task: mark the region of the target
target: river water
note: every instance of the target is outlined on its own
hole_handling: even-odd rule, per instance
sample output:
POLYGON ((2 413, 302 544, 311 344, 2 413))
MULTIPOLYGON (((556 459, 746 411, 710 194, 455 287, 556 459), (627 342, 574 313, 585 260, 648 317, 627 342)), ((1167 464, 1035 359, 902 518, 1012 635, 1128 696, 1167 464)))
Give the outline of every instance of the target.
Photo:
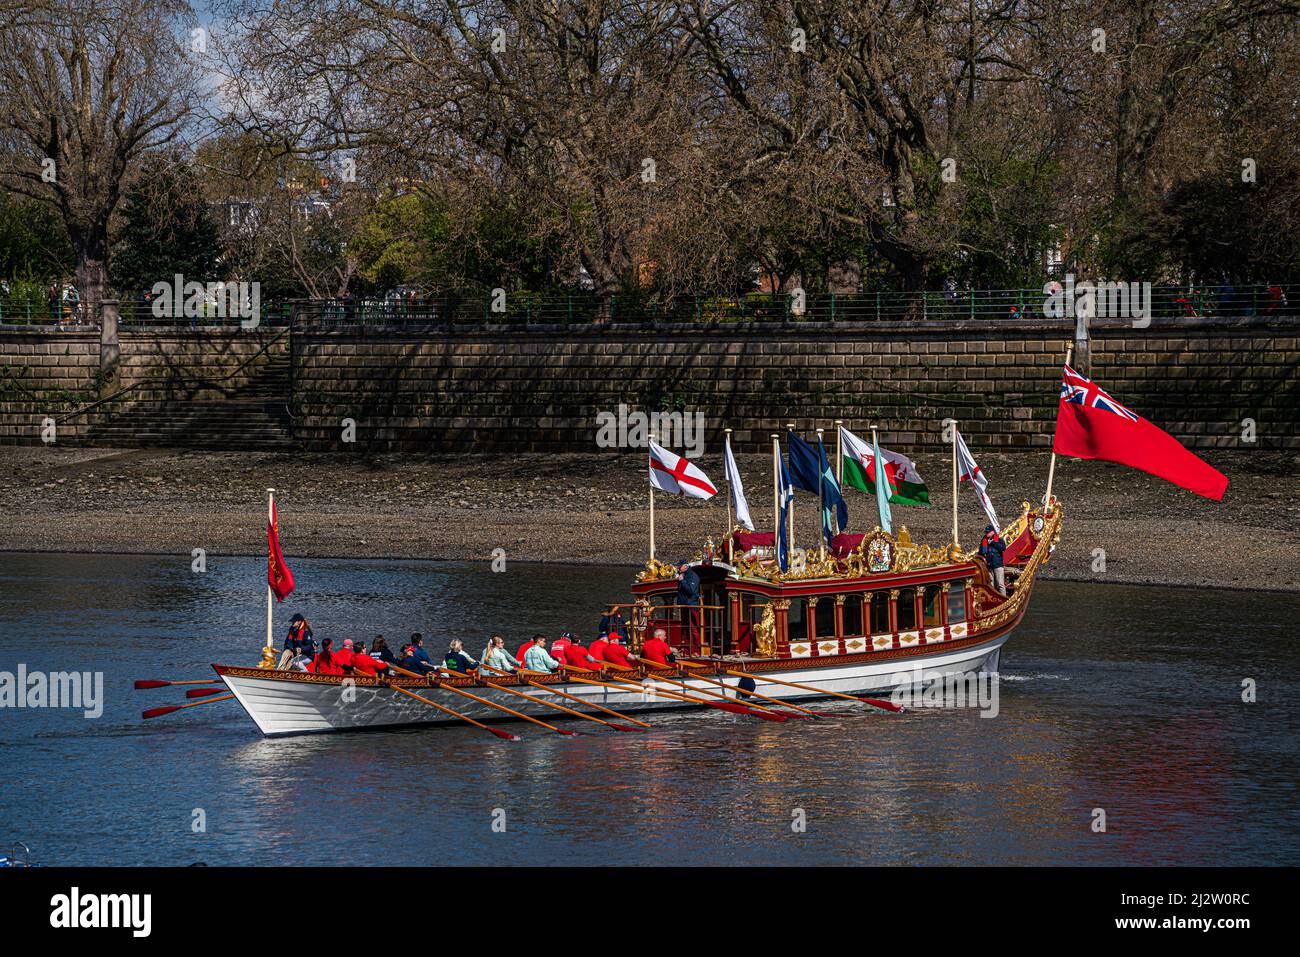
MULTIPOLYGON (((1292 595, 1039 582, 1027 617, 1003 652, 997 717, 986 718, 976 709, 916 710, 900 716, 832 704, 833 719, 777 724, 714 712, 655 717, 651 733, 563 736, 512 724, 525 740, 507 743, 468 727, 264 740, 233 700, 143 722, 141 709, 183 701, 180 689, 132 691, 134 678, 204 678, 211 662, 253 664, 264 635, 265 562, 254 558, 209 558, 206 573, 192 572, 189 558, 0 554, 0 670, 103 672, 103 714, 93 719, 74 709, 0 708, 0 845, 20 838, 47 864, 802 864, 1300 864, 1300 818, 1297 814, 1300 673, 1295 626, 1300 601, 1292 595), (1241 700, 1246 679, 1256 682, 1256 702, 1241 700)), ((469 636, 476 655, 488 630, 502 630, 512 646, 531 631, 590 633, 602 603, 624 598, 633 569, 511 564, 500 574, 485 565, 300 559, 292 563, 300 587, 276 613, 277 643, 293 611, 305 611, 321 636, 398 637, 419 629, 434 653, 453 635, 469 636)))

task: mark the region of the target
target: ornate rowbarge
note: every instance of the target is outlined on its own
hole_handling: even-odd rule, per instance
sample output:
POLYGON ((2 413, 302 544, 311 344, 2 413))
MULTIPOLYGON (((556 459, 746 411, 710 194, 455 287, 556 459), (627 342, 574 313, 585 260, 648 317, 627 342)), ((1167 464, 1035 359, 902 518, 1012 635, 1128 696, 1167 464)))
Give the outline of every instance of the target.
MULTIPOLYGON (((553 705, 572 704, 574 699, 627 713, 704 707, 672 696, 683 685, 703 692, 750 677, 760 695, 785 700, 816 698, 829 693, 884 693, 939 676, 997 670, 1001 648, 1026 611, 1036 575, 1059 540, 1062 516, 1059 504, 1051 497, 1042 509, 1024 503, 1020 516, 1002 530, 1009 579, 1007 596, 999 593, 982 558, 957 546, 935 548, 914 543, 904 526, 896 537, 877 529, 835 553, 800 555, 784 574, 761 544, 723 562, 708 544, 691 564, 701 578, 701 597, 693 608, 676 604, 675 568, 651 559, 632 585, 633 602, 609 609, 628 612, 633 650, 660 627, 693 670, 671 675, 671 683, 643 668, 608 673, 636 684, 617 688, 592 684, 564 672, 534 679, 533 687, 519 677, 446 677, 437 679, 345 677, 276 670, 269 661, 260 667, 212 666, 265 736, 273 736, 452 723, 457 721, 403 692, 413 691, 476 719, 501 719, 501 705, 531 716, 554 715, 553 705), (522 688, 542 703, 520 699, 522 688)), ((733 537, 732 555, 747 541, 733 537)))

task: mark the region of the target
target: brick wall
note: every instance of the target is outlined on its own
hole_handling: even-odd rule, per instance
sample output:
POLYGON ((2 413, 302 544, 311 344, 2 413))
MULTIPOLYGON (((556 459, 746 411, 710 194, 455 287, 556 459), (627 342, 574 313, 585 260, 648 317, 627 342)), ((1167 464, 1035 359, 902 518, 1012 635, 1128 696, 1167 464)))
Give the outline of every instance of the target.
MULTIPOLYGON (((310 449, 341 452, 342 419, 356 420, 356 449, 470 451, 595 450, 596 414, 624 403, 647 410, 682 408, 705 413, 707 446, 715 449, 730 425, 736 450, 764 450, 770 431, 793 419, 804 430, 843 418, 852 426, 881 422, 893 448, 933 446, 940 442, 939 422, 951 415, 978 446, 1041 447, 1050 444, 1063 353, 1072 329, 1057 323, 1025 322, 1013 325, 949 324, 893 329, 884 326, 764 325, 534 328, 412 333, 345 331, 300 333, 295 340, 296 437, 310 449)), ((1194 446, 1237 445, 1243 418, 1254 418, 1262 447, 1300 448, 1300 327, 1216 321, 1173 321, 1141 331, 1122 324, 1094 327, 1092 372, 1115 396, 1194 446)))
MULTIPOLYGON (((957 418, 974 446, 1041 447, 1050 443, 1060 363, 1071 329, 1061 324, 1027 321, 906 326, 840 324, 520 327, 443 330, 298 331, 293 338, 295 436, 303 445, 318 452, 596 450, 596 413, 625 404, 645 410, 685 409, 704 413, 708 448, 718 448, 723 427, 732 426, 737 451, 765 450, 768 434, 793 419, 804 430, 842 418, 854 428, 879 421, 894 448, 935 446, 943 417, 957 418), (340 443, 344 418, 356 420, 356 445, 340 443)), ((1300 448, 1300 325, 1220 320, 1172 320, 1142 331, 1118 324, 1094 328, 1092 371, 1107 390, 1192 446, 1237 445, 1243 418, 1253 418, 1263 448, 1300 448)), ((41 417, 82 406, 97 394, 98 335, 0 329, 0 441, 37 441, 41 417)), ((275 333, 260 331, 123 333, 121 383, 160 379, 165 384, 135 397, 201 397, 275 333)), ((60 442, 77 438, 76 422, 60 427, 60 442)))
MULTIPOLYGON (((99 332, 51 332, 44 329, 0 328, 0 442, 37 442, 42 419, 82 408, 99 398, 99 332)), ((254 355, 277 330, 185 330, 158 332, 123 332, 120 337, 121 358, 118 382, 114 390, 140 384, 122 401, 148 401, 164 399, 213 397, 247 382, 250 370, 230 376, 243 362, 254 355)), ((58 442, 73 442, 81 437, 96 413, 59 423, 58 442)))

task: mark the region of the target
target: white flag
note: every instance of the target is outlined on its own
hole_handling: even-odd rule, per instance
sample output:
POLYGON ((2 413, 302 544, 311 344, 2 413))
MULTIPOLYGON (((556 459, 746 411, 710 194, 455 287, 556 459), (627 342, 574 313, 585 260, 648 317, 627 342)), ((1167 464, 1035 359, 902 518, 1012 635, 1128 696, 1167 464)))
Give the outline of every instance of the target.
POLYGON ((725 460, 725 478, 729 485, 732 502, 735 510, 737 522, 751 532, 755 530, 749 512, 744 493, 742 481, 730 445, 730 435, 726 437, 725 460))
POLYGON ((654 443, 649 442, 649 479, 651 487, 675 495, 703 499, 711 498, 716 493, 716 489, 707 476, 699 467, 654 443))
POLYGON ((987 479, 969 451, 961 435, 957 431, 956 439, 959 475, 959 479, 971 482, 991 524, 999 531, 1001 527, 992 503, 987 493, 987 479))

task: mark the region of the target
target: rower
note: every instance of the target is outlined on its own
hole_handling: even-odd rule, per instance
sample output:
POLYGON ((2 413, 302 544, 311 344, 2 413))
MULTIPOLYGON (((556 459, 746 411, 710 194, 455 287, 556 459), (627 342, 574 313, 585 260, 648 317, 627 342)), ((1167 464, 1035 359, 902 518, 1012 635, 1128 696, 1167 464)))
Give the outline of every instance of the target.
POLYGON ((366 652, 365 641, 357 641, 353 647, 352 667, 355 672, 366 675, 375 676, 381 671, 388 669, 388 663, 376 659, 366 652))
POLYGON ((505 649, 505 638, 498 634, 490 637, 483 654, 482 665, 486 666, 489 670, 494 669, 514 673, 517 669, 516 663, 505 649))
POLYGON ((342 643, 342 647, 333 653, 335 663, 345 670, 349 670, 352 668, 354 655, 353 646, 353 640, 349 638, 345 638, 342 643))
POLYGON ((332 639, 327 638, 322 641, 321 651, 315 657, 308 669, 316 674, 335 675, 344 675, 344 669, 338 663, 335 655, 332 651, 332 639))
POLYGON ((601 633, 597 640, 592 642, 588 649, 590 656, 598 661, 603 661, 605 649, 608 647, 609 637, 606 633, 601 633))
POLYGON ((535 634, 519 648, 515 656, 519 666, 523 666, 527 652, 537 641, 546 638, 541 634, 535 634))
POLYGON ((545 635, 537 635, 524 657, 524 667, 531 671, 553 673, 561 667, 561 663, 549 654, 546 649, 547 641, 545 635))
POLYGON ((590 653, 589 649, 571 640, 564 648, 564 661, 570 665, 582 668, 600 668, 601 661, 590 653))
POLYGON ((661 628, 655 628, 651 638, 645 642, 642 648, 641 656, 649 661, 666 665, 676 661, 676 654, 667 641, 667 630, 661 628))
POLYGON ((607 643, 602 650, 602 657, 605 662, 615 667, 622 668, 632 668, 633 661, 627 649, 621 642, 617 633, 611 633, 607 643))
POLYGON ((468 674, 478 667, 478 662, 466 653, 461 639, 452 639, 444 658, 444 667, 452 671, 464 674, 468 674))

